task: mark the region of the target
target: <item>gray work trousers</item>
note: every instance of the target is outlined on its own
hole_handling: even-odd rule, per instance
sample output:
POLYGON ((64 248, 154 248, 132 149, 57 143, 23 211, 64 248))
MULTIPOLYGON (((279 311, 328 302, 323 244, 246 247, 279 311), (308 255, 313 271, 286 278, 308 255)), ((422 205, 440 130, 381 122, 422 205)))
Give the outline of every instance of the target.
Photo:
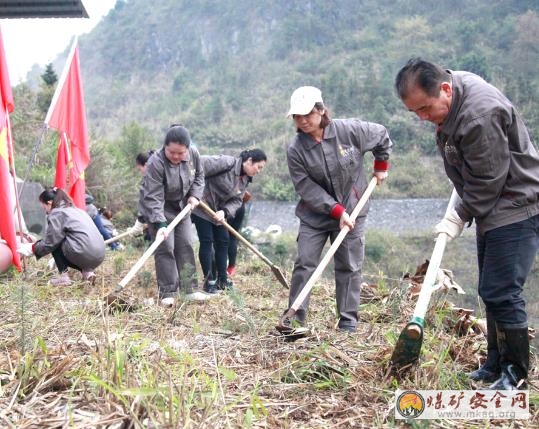
MULTIPOLYGON (((154 254, 155 268, 160 299, 175 296, 179 289, 184 293, 188 294, 197 289, 197 280, 195 260, 195 256, 193 248, 193 236, 191 219, 188 214, 176 227, 166 240, 158 246, 154 254)), ((155 240, 157 230, 154 225, 149 224, 148 229, 152 239, 155 240)), ((169 218, 169 213, 166 213, 167 220, 170 222, 174 219, 173 215, 169 218)))
MULTIPOLYGON (((336 289, 336 303, 339 316, 339 328, 356 327, 358 320, 358 310, 360 302, 360 293, 362 277, 362 265, 364 258, 364 235, 365 217, 357 218, 355 228, 348 233, 334 255, 334 269, 336 289)), ((294 265, 289 296, 289 307, 290 307, 319 264, 323 250, 328 238, 332 243, 340 231, 336 230, 332 231, 316 229, 300 221, 297 243, 298 255, 294 265)), ((297 316, 304 315, 308 309, 310 293, 301 306, 297 316)))

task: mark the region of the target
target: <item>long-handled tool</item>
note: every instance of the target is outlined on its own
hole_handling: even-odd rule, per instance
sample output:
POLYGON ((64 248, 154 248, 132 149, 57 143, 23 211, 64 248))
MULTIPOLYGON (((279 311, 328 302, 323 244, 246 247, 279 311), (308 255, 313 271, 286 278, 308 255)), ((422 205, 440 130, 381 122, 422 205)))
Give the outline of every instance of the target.
MULTIPOLYGON (((287 322, 293 318, 295 314, 310 292, 315 283, 319 278, 349 231, 349 227, 345 226, 341 230, 323 258, 289 309, 282 315, 276 328, 281 333, 288 336, 298 334, 301 329, 292 327, 287 322)), ((350 215, 350 220, 355 220, 365 205, 377 184, 377 180, 374 176, 350 215)), ((301 334, 308 332, 303 327, 301 334)))
MULTIPOLYGON (((149 258, 154 253, 157 248, 164 240, 164 235, 159 234, 151 245, 144 253, 141 257, 133 266, 122 280, 118 284, 113 292, 120 292, 132 279, 135 275, 149 258)), ((185 208, 181 211, 167 227, 165 233, 170 234, 183 218, 188 215, 192 208, 191 204, 187 204, 185 208)))
MULTIPOLYGON (((437 236, 435 245, 421 288, 412 318, 402 331, 398 339, 390 361, 391 370, 397 370, 415 362, 419 357, 423 340, 423 336, 424 318, 428 308, 436 278, 437 273, 441 263, 448 237, 446 233, 441 233, 437 236)), ((446 215, 453 209, 459 197, 455 189, 453 189, 446 211, 446 215)))
POLYGON ((128 231, 121 233, 111 238, 104 241, 105 244, 109 244, 113 242, 117 241, 127 236, 130 236, 131 234, 131 233, 128 229, 128 231))
MULTIPOLYGON (((271 269, 277 279, 285 288, 289 289, 288 283, 284 275, 278 266, 275 265, 254 246, 237 231, 224 220, 222 222, 223 226, 241 242, 245 245, 267 264, 271 269)), ((201 200, 199 204, 209 215, 215 216, 216 213, 205 203, 201 200)))

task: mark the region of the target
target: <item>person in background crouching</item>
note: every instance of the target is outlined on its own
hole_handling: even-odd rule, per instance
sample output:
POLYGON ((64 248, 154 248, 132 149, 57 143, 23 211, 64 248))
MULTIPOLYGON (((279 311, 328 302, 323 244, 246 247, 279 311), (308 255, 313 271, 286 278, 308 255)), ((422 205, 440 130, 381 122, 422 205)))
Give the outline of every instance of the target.
POLYGON ((17 251, 24 256, 35 255, 37 259, 52 253, 59 275, 51 279, 52 285, 70 285, 72 281, 68 272, 68 268, 73 268, 81 272, 83 280, 94 283, 96 277, 93 271, 103 262, 105 255, 105 245, 101 234, 88 214, 84 211, 74 206, 72 200, 62 189, 48 188, 39 195, 39 200, 47 215, 47 227, 43 239, 34 243, 27 243, 21 244, 17 251))

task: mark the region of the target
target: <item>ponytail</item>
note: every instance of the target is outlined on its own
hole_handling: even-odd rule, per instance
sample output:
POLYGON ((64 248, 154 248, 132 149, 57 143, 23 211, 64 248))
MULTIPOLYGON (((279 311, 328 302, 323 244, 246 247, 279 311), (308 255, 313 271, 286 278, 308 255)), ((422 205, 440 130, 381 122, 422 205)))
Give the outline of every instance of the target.
POLYGON ((40 203, 47 204, 52 201, 51 208, 56 208, 61 206, 65 206, 69 207, 73 206, 73 202, 69 195, 64 192, 61 188, 53 187, 48 187, 38 196, 40 203))

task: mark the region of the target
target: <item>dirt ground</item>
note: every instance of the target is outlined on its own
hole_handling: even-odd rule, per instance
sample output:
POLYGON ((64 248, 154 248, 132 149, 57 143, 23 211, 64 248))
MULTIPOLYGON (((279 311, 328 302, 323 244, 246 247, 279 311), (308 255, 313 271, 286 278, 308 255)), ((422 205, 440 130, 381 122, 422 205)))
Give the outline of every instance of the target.
POLYGON ((8 428, 203 428, 229 427, 280 428, 381 428, 404 427, 476 428, 497 427, 531 428, 539 426, 538 367, 534 358, 530 377, 530 420, 465 420, 407 421, 395 419, 395 389, 450 390, 477 388, 463 374, 474 369, 485 356, 484 335, 467 327, 463 337, 454 330, 459 317, 450 304, 452 294, 437 294, 431 303, 419 362, 408 369, 393 374, 389 363, 399 335, 411 316, 416 299, 409 291, 410 283, 403 280, 373 282, 363 288, 359 330, 353 334, 337 331, 332 281, 326 277, 316 284, 310 301, 309 336, 290 343, 274 329, 287 304, 287 291, 277 282, 266 264, 243 253, 234 279, 234 291, 199 304, 180 299, 172 309, 156 305, 156 287, 151 259, 119 296, 123 301, 105 300, 141 253, 141 249, 128 244, 123 252, 108 252, 105 263, 97 270, 98 282, 92 287, 77 279, 70 287, 54 287, 48 282, 54 273, 47 270, 45 260, 28 260, 26 273, 2 276, 0 291, 0 426, 8 428))

